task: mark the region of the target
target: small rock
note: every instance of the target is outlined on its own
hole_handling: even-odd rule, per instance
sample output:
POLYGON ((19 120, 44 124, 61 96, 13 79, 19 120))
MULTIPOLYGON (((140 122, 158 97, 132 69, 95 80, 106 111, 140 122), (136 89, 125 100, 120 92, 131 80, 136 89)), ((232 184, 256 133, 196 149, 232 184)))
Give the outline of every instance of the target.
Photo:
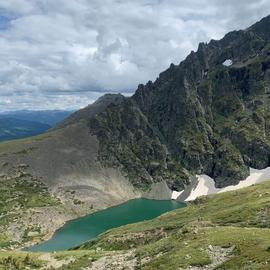
POLYGON ((25 164, 20 164, 19 163, 18 168, 25 168, 29 167, 29 165, 25 164))
POLYGON ((23 177, 24 174, 22 172, 18 172, 15 176, 17 178, 19 178, 23 177))
POLYGON ((39 232, 35 231, 32 231, 28 232, 27 236, 32 237, 40 235, 39 234, 39 232))

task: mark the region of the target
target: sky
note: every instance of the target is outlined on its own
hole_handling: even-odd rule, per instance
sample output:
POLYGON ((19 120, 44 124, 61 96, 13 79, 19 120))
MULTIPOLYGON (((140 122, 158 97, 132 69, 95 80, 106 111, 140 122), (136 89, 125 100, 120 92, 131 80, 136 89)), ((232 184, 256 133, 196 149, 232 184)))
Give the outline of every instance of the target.
POLYGON ((131 95, 136 90, 138 83, 145 83, 149 80, 155 80, 159 73, 167 68, 171 63, 178 64, 186 57, 191 50, 197 50, 198 42, 208 42, 212 39, 221 39, 228 31, 246 28, 270 13, 270 0, 264 0, 84 0, 0 0, 0 111, 27 109, 75 109, 83 107, 93 102, 104 93, 121 93, 125 95, 131 95))

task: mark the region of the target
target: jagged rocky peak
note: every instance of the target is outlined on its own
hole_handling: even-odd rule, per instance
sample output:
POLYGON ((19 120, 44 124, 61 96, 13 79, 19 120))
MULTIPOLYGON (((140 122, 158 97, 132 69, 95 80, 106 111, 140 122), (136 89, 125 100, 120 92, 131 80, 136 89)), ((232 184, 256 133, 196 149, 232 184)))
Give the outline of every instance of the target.
POLYGON ((188 56, 186 60, 181 63, 183 65, 190 63, 198 62, 207 69, 210 68, 214 68, 222 63, 227 60, 232 60, 233 63, 243 62, 252 57, 262 53, 267 45, 270 39, 270 15, 259 22, 245 30, 233 31, 225 35, 223 39, 219 40, 212 40, 208 43, 200 43, 197 52, 193 52, 188 56))
POLYGON ((266 27, 270 17, 268 17, 246 30, 233 31, 219 41, 212 40, 208 44, 200 43, 197 52, 191 52, 184 61, 177 65, 172 64, 167 70, 161 73, 155 82, 149 82, 145 85, 140 85, 134 95, 112 108, 107 107, 106 111, 94 118, 90 126, 91 132, 97 135, 100 141, 100 158, 104 164, 119 167, 131 180, 135 186, 144 187, 154 182, 165 180, 172 189, 182 189, 191 175, 198 173, 205 173, 215 178, 216 185, 220 187, 236 183, 240 180, 246 178, 249 172, 249 167, 262 168, 269 165, 270 143, 269 139, 270 123, 269 99, 268 95, 270 87, 270 59, 267 53, 270 47, 269 40, 269 29, 266 27))
POLYGON ((257 22, 255 24, 246 30, 251 31, 255 33, 261 37, 263 39, 269 41, 270 39, 270 15, 257 22))

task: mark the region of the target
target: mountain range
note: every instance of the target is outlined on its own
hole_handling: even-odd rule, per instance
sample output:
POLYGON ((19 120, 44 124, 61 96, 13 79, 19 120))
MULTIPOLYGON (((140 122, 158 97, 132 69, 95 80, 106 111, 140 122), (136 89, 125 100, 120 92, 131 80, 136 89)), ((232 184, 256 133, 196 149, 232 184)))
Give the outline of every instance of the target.
POLYGON ((73 110, 23 110, 17 110, 13 111, 6 111, 0 112, 0 117, 3 118, 1 117, 13 118, 22 120, 39 122, 45 124, 50 125, 51 127, 55 126, 58 123, 62 121, 75 111, 73 110))
POLYGON ((54 110, 42 111, 37 111, 23 110, 21 111, 8 111, 0 113, 0 141, 13 140, 41 134, 45 132, 70 115, 74 111, 58 111, 54 110))
POLYGON ((44 134, 19 141, 0 143, 0 166, 3 182, 12 179, 23 181, 33 181, 41 183, 47 190, 46 196, 56 197, 65 209, 65 213, 57 208, 57 220, 50 219, 50 226, 57 226, 66 220, 98 210, 138 197, 161 199, 170 199, 173 191, 181 191, 187 189, 197 174, 206 174, 214 179, 216 187, 224 187, 237 184, 249 175, 249 168, 263 169, 270 166, 270 15, 247 29, 230 32, 220 40, 212 40, 208 43, 200 43, 196 52, 192 51, 179 65, 171 64, 169 68, 161 73, 154 82, 150 81, 144 85, 139 85, 133 96, 127 97, 120 95, 107 94, 88 107, 74 113, 44 134))
POLYGON ((50 127, 51 126, 42 123, 31 121, 21 120, 14 118, 0 118, 0 141, 4 141, 9 140, 23 138, 25 137, 37 135, 46 132, 50 127))

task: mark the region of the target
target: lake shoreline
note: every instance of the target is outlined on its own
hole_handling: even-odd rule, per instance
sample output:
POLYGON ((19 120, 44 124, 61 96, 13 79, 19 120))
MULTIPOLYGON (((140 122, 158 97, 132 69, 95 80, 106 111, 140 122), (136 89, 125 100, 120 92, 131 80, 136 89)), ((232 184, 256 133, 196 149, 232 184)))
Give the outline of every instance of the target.
POLYGON ((32 241, 24 243, 20 245, 14 250, 29 252, 27 249, 35 246, 47 241, 51 240, 53 236, 55 233, 69 222, 71 222, 75 220, 95 213, 101 211, 120 205, 129 201, 132 200, 137 199, 135 198, 128 200, 124 200, 117 204, 112 205, 102 209, 93 209, 92 212, 81 215, 74 216, 74 218, 68 219, 64 221, 58 226, 53 230, 51 230, 42 237, 42 239, 32 241))
MULTIPOLYGON (((163 212, 162 207, 158 210, 154 208, 154 211, 158 211, 157 215, 152 213, 152 211, 140 211, 139 214, 143 213, 146 217, 144 215, 142 219, 135 219, 137 218, 133 211, 129 212, 125 212, 125 215, 121 214, 124 218, 124 223, 119 225, 120 226, 124 225, 152 219, 162 214, 175 209, 185 207, 186 205, 185 203, 176 201, 168 200, 156 200, 145 198, 140 198, 138 199, 132 199, 110 207, 96 211, 87 215, 70 220, 66 221, 63 225, 56 230, 48 233, 43 239, 43 241, 31 243, 27 246, 21 247, 20 251, 21 250, 28 252, 43 252, 38 250, 35 250, 35 246, 37 248, 44 245, 49 242, 52 241, 54 236, 57 237, 62 231, 71 226, 75 223, 80 222, 84 222, 84 220, 96 218, 100 216, 106 215, 106 213, 112 212, 116 212, 120 209, 125 209, 128 205, 132 205, 140 203, 159 205, 169 205, 170 207, 166 206, 163 212), (132 213, 131 220, 127 220, 129 213, 132 213)), ((106 218, 107 225, 106 223, 104 233, 107 229, 111 229, 119 226, 114 224, 118 222, 119 218, 118 219, 114 219, 109 221, 108 223, 106 218)), ((86 238, 84 242, 92 239, 86 238)), ((77 244, 66 249, 71 248, 77 246, 77 244)), ((95 237, 99 235, 99 232, 95 237)), ((72 236, 76 236, 74 233, 72 236)))
POLYGON ((51 239, 55 233, 69 222, 70 222, 79 218, 83 218, 85 216, 114 207, 118 206, 132 200, 139 199, 145 199, 161 201, 163 200, 167 201, 171 200, 171 195, 173 191, 170 190, 167 185, 164 181, 162 181, 158 183, 154 183, 149 190, 144 192, 136 190, 134 190, 133 194, 134 195, 129 198, 121 199, 110 204, 103 208, 98 209, 94 209, 93 208, 91 212, 82 213, 84 214, 77 213, 73 217, 69 219, 65 219, 62 223, 57 226, 56 226, 54 230, 49 230, 42 238, 42 240, 40 239, 28 242, 16 247, 16 250, 22 250, 33 247, 33 246, 38 245, 51 239))
MULTIPOLYGON (((261 170, 257 170, 250 168, 251 172, 249 177, 242 181, 240 181, 238 185, 234 186, 229 186, 222 189, 218 189, 214 187, 214 180, 204 175, 196 175, 193 182, 190 186, 190 189, 187 188, 183 191, 179 192, 179 196, 172 197, 171 199, 174 199, 178 202, 183 203, 193 200, 200 196, 214 194, 231 190, 235 190, 242 187, 262 182, 269 180, 270 174, 270 167, 261 170)), ((146 196, 142 196, 135 198, 124 200, 116 204, 114 204, 102 209, 97 209, 90 213, 87 213, 83 215, 78 215, 73 218, 66 220, 57 226, 54 230, 50 230, 42 239, 25 243, 14 249, 16 250, 27 251, 27 249, 51 240, 55 233, 60 229, 70 222, 99 212, 107 210, 111 208, 120 206, 130 201, 135 200, 139 198, 141 199, 163 201, 167 201, 171 200, 167 196, 167 191, 166 193, 165 199, 159 199, 158 200, 159 196, 155 198, 146 196)), ((165 187, 161 187, 162 191, 165 187)), ((161 198, 164 196, 159 197, 161 198)))

